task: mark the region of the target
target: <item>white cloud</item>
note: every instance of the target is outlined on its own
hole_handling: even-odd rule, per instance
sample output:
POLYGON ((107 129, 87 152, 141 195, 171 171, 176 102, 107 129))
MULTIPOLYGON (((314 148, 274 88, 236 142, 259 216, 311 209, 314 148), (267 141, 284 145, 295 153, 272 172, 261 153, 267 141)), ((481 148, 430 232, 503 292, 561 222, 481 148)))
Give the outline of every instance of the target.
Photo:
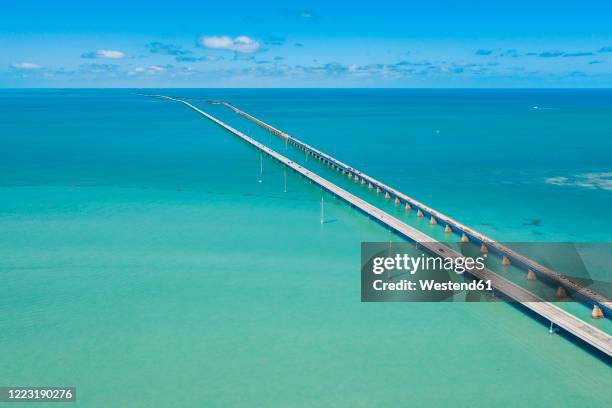
POLYGON ((115 50, 98 50, 97 52, 96 50, 96 55, 98 58, 119 59, 124 58, 125 54, 123 52, 115 50))
POLYGON ((24 69, 38 69, 42 68, 42 66, 34 63, 27 62, 24 62, 20 63, 16 63, 12 65, 13 68, 24 69))
POLYGON ((310 20, 312 19, 316 19, 319 17, 313 12, 305 10, 304 10, 300 12, 299 11, 299 16, 302 18, 310 20))
POLYGON ((144 74, 153 75, 160 73, 166 72, 168 68, 164 67, 155 65, 154 66, 142 67, 143 66, 136 67, 128 71, 128 75, 144 74))
POLYGON ((201 38, 201 44, 207 48, 230 49, 232 48, 234 43, 232 39, 228 36, 205 36, 201 38))
POLYGON ((260 43, 246 36, 237 36, 234 41, 234 46, 237 51, 246 53, 250 53, 256 51, 260 47, 260 43))
POLYGON ((247 36, 238 36, 233 39, 228 36, 205 36, 200 39, 201 44, 206 48, 230 50, 242 53, 251 53, 257 51, 260 47, 260 43, 247 36))

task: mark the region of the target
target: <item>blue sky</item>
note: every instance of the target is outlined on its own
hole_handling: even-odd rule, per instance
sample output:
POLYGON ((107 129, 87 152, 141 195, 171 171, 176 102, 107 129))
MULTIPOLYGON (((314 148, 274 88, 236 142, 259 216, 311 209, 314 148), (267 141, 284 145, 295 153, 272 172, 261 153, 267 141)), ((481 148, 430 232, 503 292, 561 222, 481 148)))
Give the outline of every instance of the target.
POLYGON ((612 2, 605 0, 567 1, 563 0, 465 1, 457 0, 377 2, 315 1, 301 2, 281 1, 178 1, 162 3, 112 0, 101 2, 67 1, 50 2, 19 0, 4 4, 0 16, 0 87, 612 87, 612 2))

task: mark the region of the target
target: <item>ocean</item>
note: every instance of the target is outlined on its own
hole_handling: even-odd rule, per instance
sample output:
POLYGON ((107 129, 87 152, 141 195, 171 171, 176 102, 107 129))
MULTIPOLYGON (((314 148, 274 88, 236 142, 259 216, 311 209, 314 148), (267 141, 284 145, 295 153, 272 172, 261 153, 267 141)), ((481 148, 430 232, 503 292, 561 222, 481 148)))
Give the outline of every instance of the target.
MULTIPOLYGON (((330 196, 325 198, 325 224, 320 224, 321 189, 292 173, 284 169, 237 138, 181 104, 139 96, 139 90, 0 90, 0 351, 0 385, 76 386, 79 406, 396 406, 400 405, 513 406, 607 406, 612 398, 609 363, 561 335, 548 335, 548 327, 517 308, 503 303, 360 303, 360 242, 398 240, 383 228, 330 196)), ((349 182, 223 106, 205 104, 209 100, 226 100, 246 111, 501 242, 610 242, 612 195, 612 90, 345 90, 170 89, 145 91, 185 98, 224 121, 357 194, 369 194, 349 182)), ((590 322, 588 307, 571 303, 563 306, 590 322)), ((378 196, 367 199, 395 214, 399 211, 378 196)), ((591 322, 612 333, 608 320, 591 322)), ((403 215, 416 226, 414 215, 403 215)))

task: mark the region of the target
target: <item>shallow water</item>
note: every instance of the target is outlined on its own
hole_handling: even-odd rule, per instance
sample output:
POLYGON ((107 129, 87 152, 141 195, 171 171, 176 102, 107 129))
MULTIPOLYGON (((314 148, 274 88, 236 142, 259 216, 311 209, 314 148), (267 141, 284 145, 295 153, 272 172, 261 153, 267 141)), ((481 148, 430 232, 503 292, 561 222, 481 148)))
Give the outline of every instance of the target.
MULTIPOLYGON (((340 202, 326 197, 324 226, 320 224, 320 189, 289 172, 285 194, 283 169, 265 158, 262 184, 259 180, 260 156, 255 150, 183 106, 139 97, 124 91, 1 91, 0 96, 0 328, 0 385, 75 385, 81 406, 253 406, 392 406, 411 404, 490 406, 610 405, 610 365, 559 335, 549 335, 545 326, 506 303, 362 304, 359 300, 359 242, 398 239, 340 202)), ((605 118, 612 108, 610 93, 589 94, 581 104, 575 94, 499 96, 469 92, 448 95, 435 90, 395 95, 385 91, 314 91, 172 90, 171 94, 225 99, 499 240, 609 241, 605 226, 611 191, 604 189, 546 183, 546 178, 609 171, 611 163, 605 153, 612 126, 605 118), (510 137, 534 142, 524 158, 510 137), (447 150, 431 147, 436 128, 449 144, 447 150), (473 155, 468 162, 452 152, 470 152, 485 145, 486 154, 473 155), (490 137, 496 120, 504 135, 490 137), (523 226, 524 220, 541 219, 539 226, 523 226), (533 104, 554 109, 533 112, 533 104), (377 143, 365 149, 375 131, 377 143), (556 115, 551 124, 542 115, 556 115)), ((253 126, 247 133, 265 139, 253 126)))

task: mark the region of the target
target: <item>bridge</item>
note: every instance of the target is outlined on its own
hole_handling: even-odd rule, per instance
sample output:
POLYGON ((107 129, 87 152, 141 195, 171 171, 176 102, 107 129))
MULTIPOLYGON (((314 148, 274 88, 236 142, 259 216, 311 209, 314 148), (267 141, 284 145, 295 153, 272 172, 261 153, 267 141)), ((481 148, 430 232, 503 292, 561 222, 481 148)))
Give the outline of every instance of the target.
POLYGON ((368 183, 370 189, 376 189, 378 193, 383 193, 389 198, 394 198, 397 205, 405 205, 406 210, 416 210, 419 216, 426 216, 430 218, 430 223, 444 226, 446 232, 460 234, 462 242, 472 242, 481 245, 481 251, 494 254, 501 257, 503 265, 512 264, 524 270, 528 275, 530 279, 536 279, 537 274, 559 285, 557 291, 560 299, 569 293, 574 299, 590 304, 593 308, 592 316, 597 318, 607 316, 612 316, 612 302, 605 296, 581 285, 567 277, 528 258, 485 235, 453 219, 401 192, 313 147, 286 133, 241 110, 226 102, 213 102, 223 105, 276 135, 286 140, 294 146, 326 164, 341 171, 350 177, 363 183, 368 183))
MULTIPOLYGON (((277 152, 184 100, 162 95, 150 95, 163 99, 181 103, 237 136, 293 171, 317 185, 367 216, 411 242, 418 243, 420 248, 435 256, 442 254, 446 257, 459 258, 464 256, 422 232, 329 181, 277 152)), ((561 328, 609 357, 612 357, 612 336, 578 318, 572 314, 543 299, 486 268, 481 270, 471 268, 466 272, 478 279, 490 281, 493 288, 508 298, 561 328)), ((350 175, 360 177, 385 189, 387 193, 394 192, 397 199, 399 194, 373 179, 343 164, 320 151, 317 155, 319 159, 339 168, 350 175)), ((270 126, 269 130, 284 138, 296 146, 306 149, 314 149, 270 126)), ((431 217, 438 217, 444 221, 436 211, 424 208, 421 211, 428 211, 431 217)), ((252 119, 268 129, 268 125, 254 118, 252 119)))

